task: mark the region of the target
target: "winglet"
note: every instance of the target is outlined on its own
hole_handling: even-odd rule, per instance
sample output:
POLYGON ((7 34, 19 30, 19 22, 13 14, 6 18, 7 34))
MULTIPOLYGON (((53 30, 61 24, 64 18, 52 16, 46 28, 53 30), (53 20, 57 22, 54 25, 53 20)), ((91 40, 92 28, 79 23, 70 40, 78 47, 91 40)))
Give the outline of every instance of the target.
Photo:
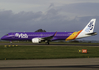
POLYGON ((52 36, 56 36, 57 32, 57 30, 54 35, 52 36))

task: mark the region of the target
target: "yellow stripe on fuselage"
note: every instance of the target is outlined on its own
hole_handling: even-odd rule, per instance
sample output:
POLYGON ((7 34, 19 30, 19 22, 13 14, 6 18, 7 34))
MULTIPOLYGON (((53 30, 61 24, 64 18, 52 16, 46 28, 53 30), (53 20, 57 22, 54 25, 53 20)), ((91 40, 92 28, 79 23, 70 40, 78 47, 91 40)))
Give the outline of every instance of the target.
POLYGON ((81 30, 77 32, 73 32, 67 39, 66 37, 66 41, 72 40, 76 38, 81 32, 83 30, 81 30))

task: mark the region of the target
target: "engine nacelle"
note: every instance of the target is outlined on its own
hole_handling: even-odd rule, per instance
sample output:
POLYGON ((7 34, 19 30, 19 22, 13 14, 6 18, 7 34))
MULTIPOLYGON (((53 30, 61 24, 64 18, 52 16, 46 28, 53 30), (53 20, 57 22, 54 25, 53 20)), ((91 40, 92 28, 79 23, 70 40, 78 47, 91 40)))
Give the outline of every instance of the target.
POLYGON ((32 43, 40 43, 41 42, 41 38, 33 38, 32 41, 32 43))

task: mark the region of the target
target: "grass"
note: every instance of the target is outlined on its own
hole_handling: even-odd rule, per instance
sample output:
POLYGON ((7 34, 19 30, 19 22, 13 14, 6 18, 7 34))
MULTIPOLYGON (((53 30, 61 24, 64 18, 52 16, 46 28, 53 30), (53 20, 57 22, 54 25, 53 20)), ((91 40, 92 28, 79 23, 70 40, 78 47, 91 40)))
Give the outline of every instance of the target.
POLYGON ((94 58, 99 57, 99 47, 93 47, 89 46, 91 47, 77 46, 22 46, 12 47, 8 47, 0 46, 0 60, 5 60, 5 59, 9 60, 22 59, 53 59, 68 58, 94 58), (79 53, 78 50, 82 50, 83 49, 87 49, 88 51, 88 53, 86 54, 79 53))

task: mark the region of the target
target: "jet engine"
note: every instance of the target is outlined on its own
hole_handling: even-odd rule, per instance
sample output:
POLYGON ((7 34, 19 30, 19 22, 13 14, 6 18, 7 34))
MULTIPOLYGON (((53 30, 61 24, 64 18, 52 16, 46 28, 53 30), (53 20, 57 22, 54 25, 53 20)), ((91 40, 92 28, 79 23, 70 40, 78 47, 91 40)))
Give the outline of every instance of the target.
POLYGON ((41 42, 41 38, 33 38, 32 41, 32 43, 40 43, 41 42))

